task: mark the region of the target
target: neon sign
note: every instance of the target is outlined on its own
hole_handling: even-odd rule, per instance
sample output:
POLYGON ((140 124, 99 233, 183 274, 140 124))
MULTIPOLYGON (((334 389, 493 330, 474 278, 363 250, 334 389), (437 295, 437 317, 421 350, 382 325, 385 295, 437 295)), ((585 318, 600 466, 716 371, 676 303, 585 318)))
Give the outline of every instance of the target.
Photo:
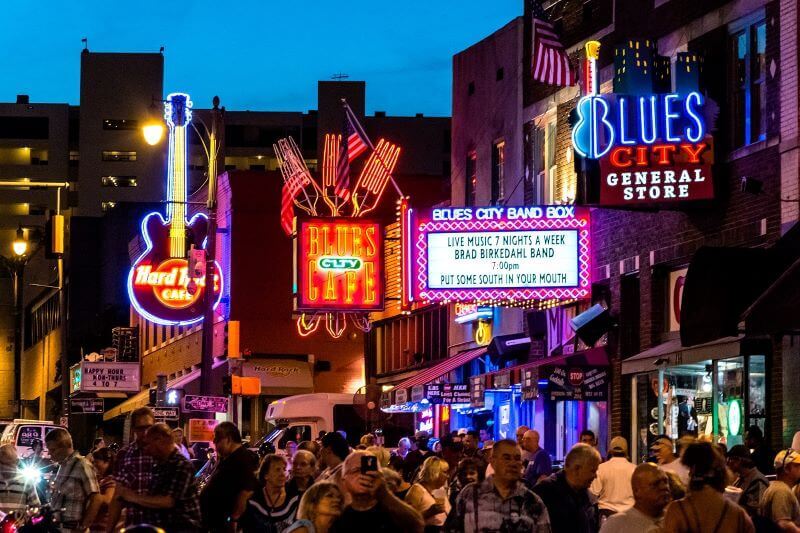
POLYGON ((492 307, 480 306, 474 303, 465 303, 457 302, 455 305, 455 322, 460 324, 472 322, 481 319, 491 319, 493 315, 492 307))
POLYGON ((378 222, 365 219, 337 217, 333 218, 313 218, 301 220, 299 226, 296 261, 297 267, 297 309, 304 311, 371 311, 383 309, 383 243, 381 227, 378 222))
MULTIPOLYGON (((708 135, 705 114, 705 99, 701 93, 693 90, 682 93, 650 94, 598 94, 596 62, 600 43, 592 42, 586 44, 587 54, 587 76, 591 78, 586 95, 579 100, 576 109, 578 119, 572 131, 572 144, 576 154, 584 158, 599 162, 599 205, 623 205, 709 199, 714 196, 711 168, 713 161, 713 139, 708 135)), ((633 76, 635 70, 630 64, 619 70, 633 76)))
MULTIPOLYGON (((190 121, 192 104, 187 94, 175 93, 169 95, 165 104, 165 118, 169 127, 168 180, 166 219, 158 212, 149 213, 142 221, 141 233, 146 245, 145 250, 134 262, 128 276, 127 286, 131 303, 139 314, 153 322, 166 325, 189 325, 202 321, 204 313, 202 302, 205 289, 205 274, 190 275, 186 257, 191 245, 201 249, 205 246, 208 220, 206 215, 199 213, 187 221, 186 127, 190 121)), ((215 309, 221 300, 223 283, 220 266, 217 262, 214 279, 215 309)))
POLYGON ((585 298, 590 295, 590 226, 588 209, 572 206, 532 206, 526 207, 440 208, 417 212, 410 210, 403 222, 410 233, 410 248, 402 251, 412 256, 411 283, 415 300, 467 302, 495 299, 570 299, 585 298))

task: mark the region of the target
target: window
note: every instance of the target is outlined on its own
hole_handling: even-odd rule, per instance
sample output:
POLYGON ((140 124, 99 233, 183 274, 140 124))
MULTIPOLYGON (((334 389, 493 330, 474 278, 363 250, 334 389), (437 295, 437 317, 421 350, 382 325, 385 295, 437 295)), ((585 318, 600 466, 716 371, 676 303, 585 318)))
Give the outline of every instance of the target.
POLYGON ((136 176, 103 176, 101 179, 102 186, 107 187, 137 187, 137 180, 136 176))
POLYGON ((139 125, 138 120, 127 119, 103 119, 103 130, 139 130, 139 125))
POLYGON ((26 349, 29 348, 42 340, 52 331, 60 326, 61 322, 58 294, 55 293, 37 305, 31 306, 26 313, 25 322, 25 335, 24 342, 26 349))
POLYGON ((24 117, 4 116, 0 118, 0 138, 5 139, 48 139, 49 135, 49 117, 24 117))
POLYGON ((493 144, 492 151, 492 165, 491 198, 491 205, 497 205, 501 203, 504 198, 504 141, 498 141, 493 144))
POLYGON ((743 26, 731 36, 730 53, 731 57, 732 77, 731 96, 733 147, 745 146, 766 139, 766 60, 765 56, 766 42, 766 24, 764 20, 743 26))
POLYGON ((116 202, 112 201, 103 201, 105 202, 101 202, 101 208, 103 212, 107 212, 111 210, 116 206, 116 202))
POLYGON ((504 79, 504 70, 501 66, 501 68, 498 68, 496 72, 496 81, 500 81, 504 79))
POLYGON ((477 173, 476 154, 474 151, 468 154, 466 159, 465 186, 465 206, 476 206, 477 173))
POLYGON ((79 151, 75 150, 70 150, 69 153, 69 166, 74 167, 79 166, 80 157, 79 155, 79 151))
POLYGON ((468 87, 468 95, 473 95, 475 92, 475 83, 473 82, 469 82, 468 87))
POLYGON ((127 161, 132 162, 137 160, 137 152, 133 151, 107 151, 105 149, 102 153, 102 161, 127 161))

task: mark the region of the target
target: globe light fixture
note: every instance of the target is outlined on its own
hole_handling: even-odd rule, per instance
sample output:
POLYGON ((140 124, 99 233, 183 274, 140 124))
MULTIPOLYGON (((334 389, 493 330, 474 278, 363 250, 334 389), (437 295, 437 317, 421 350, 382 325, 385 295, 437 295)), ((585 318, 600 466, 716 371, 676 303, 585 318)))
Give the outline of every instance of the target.
POLYGON ((153 123, 151 124, 145 125, 142 129, 145 141, 150 145, 153 146, 159 143, 163 137, 164 129, 163 124, 153 123))
POLYGON ((20 225, 16 233, 16 237, 12 243, 12 249, 14 253, 17 257, 21 257, 25 255, 28 250, 28 242, 25 238, 24 231, 20 225))

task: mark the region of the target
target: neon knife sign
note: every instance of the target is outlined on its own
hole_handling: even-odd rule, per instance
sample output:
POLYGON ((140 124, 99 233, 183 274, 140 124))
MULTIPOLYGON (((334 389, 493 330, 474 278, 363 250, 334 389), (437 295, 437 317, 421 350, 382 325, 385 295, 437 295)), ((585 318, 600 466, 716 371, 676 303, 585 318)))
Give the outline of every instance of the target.
MULTIPOLYGON (((165 105, 165 118, 169 127, 168 182, 166 219, 158 212, 149 213, 141 222, 141 233, 146 245, 145 251, 134 262, 128 277, 128 291, 131 303, 139 314, 156 323, 167 325, 189 325, 203 320, 203 296, 206 289, 204 276, 192 276, 188 271, 187 253, 190 247, 205 248, 208 220, 206 214, 198 213, 187 221, 187 151, 186 128, 191 120, 191 102, 188 95, 183 93, 173 93, 168 96, 165 105)), ((222 293, 222 271, 218 263, 215 269, 214 292, 216 296, 215 307, 219 304, 222 293)))

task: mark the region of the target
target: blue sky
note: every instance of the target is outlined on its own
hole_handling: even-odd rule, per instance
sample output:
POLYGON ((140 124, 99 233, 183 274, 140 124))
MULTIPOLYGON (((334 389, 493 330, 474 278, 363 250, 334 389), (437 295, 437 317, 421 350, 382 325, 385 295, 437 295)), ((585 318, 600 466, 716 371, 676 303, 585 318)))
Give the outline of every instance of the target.
POLYGON ((367 83, 367 113, 382 109, 391 115, 410 115, 419 112, 438 117, 451 114, 451 56, 499 28, 522 12, 522 0, 414 0, 395 2, 354 0, 338 2, 303 0, 154 1, 78 0, 20 0, 6 3, 0 23, 0 42, 5 52, 0 63, 0 101, 13 102, 16 94, 30 94, 32 102, 59 102, 78 103, 81 38, 87 37, 90 50, 100 52, 156 52, 165 45, 165 93, 177 90, 189 92, 198 107, 209 107, 212 96, 218 93, 224 105, 233 110, 285 110, 304 111, 316 107, 316 81, 341 72, 367 83))

